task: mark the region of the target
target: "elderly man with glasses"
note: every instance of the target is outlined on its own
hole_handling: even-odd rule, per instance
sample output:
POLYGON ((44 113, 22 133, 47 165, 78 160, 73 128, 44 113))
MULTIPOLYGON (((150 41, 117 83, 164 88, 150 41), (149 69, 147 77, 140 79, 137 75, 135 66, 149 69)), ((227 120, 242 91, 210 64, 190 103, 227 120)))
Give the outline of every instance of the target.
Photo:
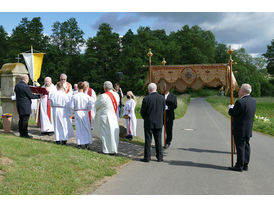
POLYGON ((64 88, 67 95, 68 94, 73 95, 73 91, 72 86, 68 81, 67 83, 67 75, 63 73, 60 75, 60 82, 62 82, 64 88))

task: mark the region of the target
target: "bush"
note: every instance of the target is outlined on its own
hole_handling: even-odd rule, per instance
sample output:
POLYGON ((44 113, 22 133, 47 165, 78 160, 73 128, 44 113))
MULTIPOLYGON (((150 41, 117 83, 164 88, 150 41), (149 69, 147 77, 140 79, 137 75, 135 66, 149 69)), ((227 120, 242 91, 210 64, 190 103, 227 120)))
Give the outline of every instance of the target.
POLYGON ((274 84, 272 84, 270 83, 272 82, 265 80, 261 82, 261 95, 264 96, 274 96, 274 84))

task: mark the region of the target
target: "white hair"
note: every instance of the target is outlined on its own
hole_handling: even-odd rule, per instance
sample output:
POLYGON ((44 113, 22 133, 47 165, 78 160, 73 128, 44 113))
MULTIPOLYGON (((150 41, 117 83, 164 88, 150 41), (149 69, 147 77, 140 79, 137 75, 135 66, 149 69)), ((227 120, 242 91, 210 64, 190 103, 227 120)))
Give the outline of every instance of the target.
POLYGON ((51 77, 45 77, 45 79, 43 80, 49 79, 51 83, 52 81, 51 77))
POLYGON ((106 88, 109 92, 109 90, 113 89, 113 84, 109 81, 105 81, 104 84, 104 88, 106 88))
POLYGON ((60 76, 60 79, 63 75, 67 80, 67 75, 64 73, 63 72, 60 76))
POLYGON ((250 94, 252 92, 252 88, 250 84, 244 83, 246 84, 242 84, 241 88, 245 93, 250 94))
POLYGON ((150 83, 148 86, 148 90, 152 92, 158 91, 157 90, 157 85, 154 83, 150 83))
POLYGON ((86 83, 89 88, 89 82, 88 81, 84 81, 85 85, 86 83))

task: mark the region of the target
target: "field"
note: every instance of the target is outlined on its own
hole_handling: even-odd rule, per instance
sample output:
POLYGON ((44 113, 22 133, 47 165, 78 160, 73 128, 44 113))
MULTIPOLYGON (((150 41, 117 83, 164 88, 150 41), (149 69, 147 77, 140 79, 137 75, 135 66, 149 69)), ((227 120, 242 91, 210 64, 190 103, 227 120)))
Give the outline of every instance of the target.
MULTIPOLYGON (((188 105, 190 101, 190 95, 188 94, 184 94, 182 95, 177 95, 177 109, 175 111, 175 118, 178 119, 184 116, 185 113, 187 109, 188 105)), ((142 96, 138 96, 137 99, 137 104, 135 110, 136 118, 138 119, 142 119, 140 112, 141 110, 142 101, 144 97, 142 96)))
MULTIPOLYGON (((257 105, 256 110, 256 116, 254 122, 253 129, 256 131, 262 132, 262 133, 274 136, 274 97, 259 97, 261 98, 256 98, 257 105)), ((207 100, 215 109, 223 114, 228 117, 229 117, 228 113, 228 106, 230 103, 230 98, 228 97, 214 96, 210 96, 207 100)), ((236 99, 234 102, 235 103, 236 99)))
POLYGON ((90 194, 96 187, 96 183, 104 178, 104 177, 111 176, 116 173, 115 167, 118 167, 128 162, 130 160, 124 157, 103 155, 89 150, 81 150, 73 147, 56 145, 57 144, 37 140, 25 139, 10 135, 4 134, 0 134, 0 195, 51 195, 90 194))

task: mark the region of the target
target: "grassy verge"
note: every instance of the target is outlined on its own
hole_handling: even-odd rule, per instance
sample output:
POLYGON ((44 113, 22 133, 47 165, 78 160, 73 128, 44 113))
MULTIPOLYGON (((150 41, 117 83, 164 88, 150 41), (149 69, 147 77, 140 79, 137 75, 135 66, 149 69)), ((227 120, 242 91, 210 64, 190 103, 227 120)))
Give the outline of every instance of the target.
MULTIPOLYGON (((256 108, 256 116, 254 121, 253 128, 256 131, 262 132, 262 133, 274 136, 274 97, 263 97, 259 98, 256 98, 257 105, 256 108)), ((230 97, 212 96, 207 99, 207 100, 216 110, 228 117, 229 117, 228 112, 228 106, 230 103, 230 97)))
POLYGON ((142 146, 145 146, 145 140, 144 139, 137 136, 134 136, 132 140, 129 140, 124 138, 120 138, 120 140, 126 142, 142 146))
MULTIPOLYGON (((186 112, 188 105, 190 101, 190 95, 188 94, 184 94, 182 95, 178 95, 177 98, 177 109, 175 111, 175 118, 178 119, 183 117, 186 112)), ((143 96, 139 96, 138 98, 137 96, 137 104, 135 108, 135 112, 137 120, 138 119, 142 119, 140 112, 141 110, 142 101, 144 97, 143 96)))
POLYGON ((0 194, 25 195, 47 195, 60 194, 61 195, 91 193, 95 188, 95 182, 107 176, 111 176, 116 173, 115 167, 117 167, 129 161, 129 159, 122 157, 109 156, 86 150, 79 150, 79 149, 67 146, 62 146, 36 140, 19 138, 12 135, 0 134, 0 150, 3 158, 11 159, 12 163, 5 165, 1 165, 0 168, 3 177, 0 186, 0 194))

